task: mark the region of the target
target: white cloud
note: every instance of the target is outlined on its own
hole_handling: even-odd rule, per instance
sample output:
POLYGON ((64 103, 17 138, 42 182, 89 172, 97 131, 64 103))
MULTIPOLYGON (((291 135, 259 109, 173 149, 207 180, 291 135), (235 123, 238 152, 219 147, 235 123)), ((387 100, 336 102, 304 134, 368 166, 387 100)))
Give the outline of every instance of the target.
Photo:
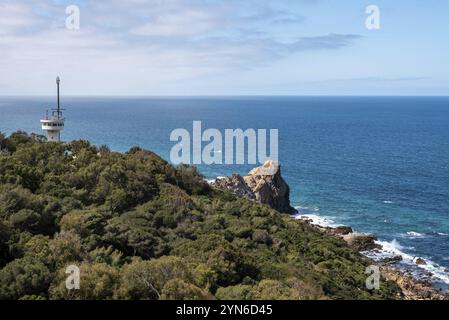
POLYGON ((6 2, 0 3, 0 35, 4 35, 13 32, 21 30, 24 28, 32 26, 37 22, 36 18, 33 14, 30 7, 26 5, 8 1, 6 2))
POLYGON ((3 74, 8 74, 8 90, 0 88, 0 94, 18 94, 25 86, 30 94, 48 93, 46 84, 41 81, 59 74, 73 83, 71 93, 100 94, 156 94, 165 90, 176 90, 173 83, 193 81, 210 77, 258 67, 298 51, 321 49, 336 49, 349 45, 356 39, 343 35, 333 35, 296 39, 286 42, 284 33, 281 41, 264 29, 269 23, 302 23, 302 15, 277 10, 261 5, 248 12, 244 10, 245 6, 236 1, 225 1, 215 5, 197 0, 188 2, 179 0, 85 1, 81 7, 81 29, 77 31, 64 29, 65 7, 48 0, 38 2, 24 0, 20 5, 10 1, 2 2, 0 14, 0 68, 3 74))
POLYGON ((146 23, 140 26, 134 28, 130 31, 132 34, 149 36, 181 36, 201 34, 211 31, 218 26, 219 16, 213 12, 202 10, 191 10, 189 9, 165 14, 155 18, 153 22, 146 23))

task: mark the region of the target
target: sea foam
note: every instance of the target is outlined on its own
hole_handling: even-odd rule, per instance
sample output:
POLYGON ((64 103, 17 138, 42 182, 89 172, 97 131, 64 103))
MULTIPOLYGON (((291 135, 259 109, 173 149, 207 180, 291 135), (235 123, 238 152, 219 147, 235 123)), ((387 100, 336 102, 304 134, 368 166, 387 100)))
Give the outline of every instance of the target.
POLYGON ((309 220, 311 224, 318 226, 325 227, 334 227, 338 226, 331 217, 325 217, 317 214, 319 211, 319 209, 315 207, 311 208, 310 207, 306 207, 296 206, 295 209, 297 210, 298 214, 294 215, 295 219, 309 220))
POLYGON ((411 238, 419 238, 424 236, 424 234, 418 232, 412 231, 410 231, 406 233, 407 236, 411 238))
MULTIPOLYGON (((414 251, 412 250, 415 248, 402 246, 398 240, 395 239, 389 242, 380 240, 376 241, 383 249, 361 252, 366 256, 376 261, 380 261, 386 258, 401 256, 402 260, 399 267, 401 267, 414 270, 413 275, 418 278, 428 276, 428 272, 432 274, 431 279, 432 281, 449 284, 449 274, 445 268, 433 262, 425 257, 426 265, 420 265, 416 264, 416 259, 421 258, 406 252, 414 251)), ((329 217, 318 215, 318 208, 301 207, 299 206, 294 208, 298 210, 298 214, 293 216, 297 219, 310 220, 311 224, 323 227, 335 227, 340 226, 334 220, 329 217)), ((422 237, 423 234, 414 231, 410 231, 406 234, 411 237, 422 237)))
POLYGON ((416 264, 417 259, 422 257, 419 257, 406 252, 414 249, 410 247, 404 247, 395 239, 390 242, 386 241, 376 241, 376 243, 382 246, 382 249, 378 251, 374 251, 362 252, 367 256, 375 261, 378 261, 396 256, 401 256, 402 258, 401 264, 406 267, 414 269, 413 273, 416 277, 420 278, 425 276, 425 272, 432 273, 431 279, 435 280, 449 284, 449 274, 444 267, 440 266, 429 259, 423 257, 427 264, 421 265, 416 264))

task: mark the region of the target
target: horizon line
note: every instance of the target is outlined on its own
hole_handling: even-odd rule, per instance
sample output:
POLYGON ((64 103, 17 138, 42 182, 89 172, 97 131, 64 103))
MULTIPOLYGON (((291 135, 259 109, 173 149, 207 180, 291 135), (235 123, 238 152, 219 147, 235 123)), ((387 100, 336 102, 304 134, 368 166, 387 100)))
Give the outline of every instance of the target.
MULTIPOLYGON (((350 94, 313 94, 283 95, 270 95, 248 94, 238 94, 234 95, 226 94, 217 94, 205 95, 201 94, 197 95, 142 95, 138 94, 134 95, 106 95, 98 94, 100 95, 82 94, 67 94, 62 97, 77 98, 82 98, 215 98, 234 98, 238 97, 247 98, 257 97, 276 98, 280 98, 321 97, 397 97, 417 97, 415 98, 424 97, 449 97, 449 94, 424 94, 420 95, 416 94, 412 95, 400 94, 384 94, 380 95, 374 94, 358 94, 354 95, 350 94)), ((53 98, 55 96, 50 94, 46 95, 0 95, 0 98, 45 98, 49 97, 53 98)))

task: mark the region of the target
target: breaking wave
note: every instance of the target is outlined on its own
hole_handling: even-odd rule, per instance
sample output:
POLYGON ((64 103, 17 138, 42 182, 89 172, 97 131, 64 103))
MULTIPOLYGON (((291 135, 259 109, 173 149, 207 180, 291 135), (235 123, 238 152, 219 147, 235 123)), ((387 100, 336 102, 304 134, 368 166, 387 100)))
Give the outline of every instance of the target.
POLYGON ((315 208, 296 206, 295 209, 296 209, 298 213, 294 216, 296 219, 309 220, 311 224, 318 226, 325 227, 334 227, 339 226, 329 217, 325 217, 318 214, 319 210, 318 208, 314 207, 315 208))
MULTIPOLYGON (((446 283, 446 288, 449 283, 449 272, 443 267, 433 262, 429 259, 425 257, 419 257, 409 253, 415 249, 412 247, 403 247, 398 240, 395 239, 389 242, 387 241, 376 241, 383 249, 363 252, 361 253, 375 261, 380 261, 389 258, 400 256, 402 257, 402 261, 397 266, 401 269, 406 269, 412 272, 412 275, 418 278, 427 278, 436 283, 446 283), (416 262, 419 258, 424 259, 427 264, 417 264, 416 262)), ((340 226, 334 220, 329 217, 322 216, 318 214, 318 208, 301 207, 299 206, 294 208, 298 210, 298 214, 293 216, 297 219, 310 220, 311 224, 323 227, 333 227, 340 226)), ((413 231, 409 231, 406 235, 412 238, 416 238, 425 236, 424 234, 413 231)))

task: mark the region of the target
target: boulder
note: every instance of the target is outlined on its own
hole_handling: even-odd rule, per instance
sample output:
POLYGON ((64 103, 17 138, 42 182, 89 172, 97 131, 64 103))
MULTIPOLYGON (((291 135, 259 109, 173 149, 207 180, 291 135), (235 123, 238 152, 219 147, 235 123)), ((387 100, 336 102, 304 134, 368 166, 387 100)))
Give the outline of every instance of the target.
POLYGON ((351 234, 343 235, 342 237, 352 248, 358 251, 367 251, 377 249, 382 249, 380 248, 382 247, 374 242, 378 239, 377 238, 371 235, 369 235, 361 233, 349 233, 351 234))
POLYGON ((397 263, 402 261, 403 259, 404 258, 400 255, 395 255, 397 256, 388 257, 384 258, 379 261, 379 263, 385 265, 397 263))
POLYGON ((332 233, 336 234, 337 235, 347 235, 353 232, 353 229, 351 227, 347 226, 340 226, 333 228, 332 233))
POLYGON ((420 258, 417 258, 415 261, 416 264, 419 265, 427 265, 427 263, 424 259, 420 258))

